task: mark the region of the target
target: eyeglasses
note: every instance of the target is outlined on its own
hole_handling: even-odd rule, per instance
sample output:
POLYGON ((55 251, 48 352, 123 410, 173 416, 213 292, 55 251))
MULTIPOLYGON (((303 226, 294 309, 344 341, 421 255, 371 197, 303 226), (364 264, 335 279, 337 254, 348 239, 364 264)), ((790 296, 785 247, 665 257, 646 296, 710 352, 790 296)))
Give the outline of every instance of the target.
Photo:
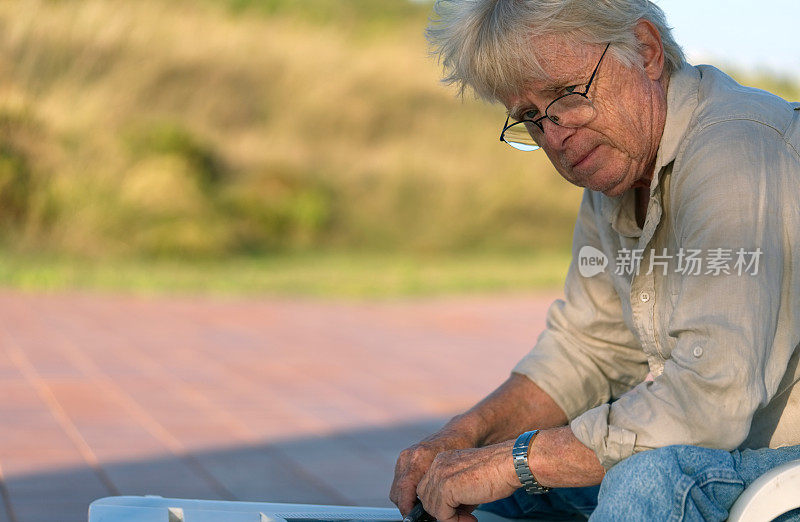
MULTIPOLYGON (((596 111, 592 101, 588 97, 588 93, 602 61, 611 43, 608 43, 605 48, 583 92, 578 92, 574 90, 577 86, 567 87, 568 92, 554 99, 546 108, 543 116, 535 118, 535 115, 529 118, 523 115, 523 119, 518 121, 508 116, 501 132, 500 141, 504 142, 516 149, 523 151, 534 151, 539 149, 544 138, 544 131, 543 120, 548 119, 555 124, 567 128, 577 128, 585 125, 594 119, 596 111)), ((538 109, 525 112, 526 116, 530 112, 538 113, 538 109)))

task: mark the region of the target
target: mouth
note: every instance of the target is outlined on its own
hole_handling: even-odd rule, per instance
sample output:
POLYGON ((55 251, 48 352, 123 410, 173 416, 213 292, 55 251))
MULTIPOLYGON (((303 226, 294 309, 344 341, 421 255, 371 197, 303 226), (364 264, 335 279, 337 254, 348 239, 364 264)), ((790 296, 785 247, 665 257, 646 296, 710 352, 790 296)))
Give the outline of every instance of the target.
POLYGON ((579 158, 579 160, 572 164, 571 169, 581 168, 586 165, 593 156, 600 146, 598 145, 593 148, 589 150, 586 154, 579 158))

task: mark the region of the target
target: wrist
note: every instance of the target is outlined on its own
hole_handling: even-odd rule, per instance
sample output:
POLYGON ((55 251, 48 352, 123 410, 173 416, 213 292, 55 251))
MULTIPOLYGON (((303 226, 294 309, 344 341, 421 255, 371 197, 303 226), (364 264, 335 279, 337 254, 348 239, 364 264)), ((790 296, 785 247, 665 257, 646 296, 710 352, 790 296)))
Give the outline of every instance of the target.
POLYGON ((512 450, 512 460, 516 474, 521 485, 530 494, 541 494, 546 493, 551 489, 540 484, 534 475, 532 467, 530 463, 529 456, 533 442, 538 434, 540 430, 533 430, 524 433, 519 436, 514 443, 512 450))
POLYGON ((513 455, 513 449, 515 443, 515 439, 511 440, 507 441, 506 446, 507 449, 505 453, 506 456, 504 460, 507 465, 505 469, 509 484, 512 485, 515 490, 524 487, 516 470, 513 455), (511 460, 506 457, 510 454, 512 455, 511 460))
POLYGON ((509 455, 511 455, 515 441, 512 439, 478 449, 477 451, 490 451, 491 453, 487 455, 487 460, 494 463, 493 467, 497 473, 498 484, 503 484, 509 489, 502 495, 509 496, 516 490, 523 486, 522 485, 515 469, 513 459, 509 459, 509 455))

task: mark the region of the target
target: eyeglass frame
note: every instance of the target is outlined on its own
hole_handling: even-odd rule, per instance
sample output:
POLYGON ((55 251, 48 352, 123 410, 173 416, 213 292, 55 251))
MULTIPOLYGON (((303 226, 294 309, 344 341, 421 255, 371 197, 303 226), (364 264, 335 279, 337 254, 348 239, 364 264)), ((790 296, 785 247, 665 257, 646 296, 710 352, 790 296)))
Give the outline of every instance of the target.
MULTIPOLYGON (((519 124, 530 123, 536 124, 544 135, 545 130, 541 122, 545 119, 549 119, 553 124, 561 126, 558 122, 552 119, 548 113, 549 109, 557 102, 569 96, 576 95, 583 97, 591 103, 593 101, 588 98, 588 93, 599 69, 601 63, 611 44, 608 42, 597 64, 592 73, 584 91, 582 92, 573 92, 567 93, 556 98, 548 104, 544 111, 544 115, 535 120, 522 120, 516 121, 510 124, 508 123, 511 118, 509 113, 501 132, 500 141, 509 144, 504 138, 505 133, 509 128, 519 124)), ((537 150, 542 147, 537 145, 537 148, 531 150, 537 150)))

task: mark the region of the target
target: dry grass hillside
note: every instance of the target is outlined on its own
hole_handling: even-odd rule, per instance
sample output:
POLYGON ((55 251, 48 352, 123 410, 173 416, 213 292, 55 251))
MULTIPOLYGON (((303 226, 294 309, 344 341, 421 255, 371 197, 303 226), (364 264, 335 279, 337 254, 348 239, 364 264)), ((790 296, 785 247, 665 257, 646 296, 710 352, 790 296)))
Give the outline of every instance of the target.
POLYGON ((367 19, 330 5, 314 15, 273 1, 252 9, 241 3, 138 0, 26 1, 0 3, 0 178, 5 244, 16 249, 39 249, 85 255, 120 254, 220 255, 315 247, 371 249, 444 250, 496 247, 562 247, 566 244, 578 193, 554 176, 542 157, 513 154, 496 141, 503 111, 469 100, 462 102, 437 83, 438 67, 427 58, 422 32, 427 8, 416 6, 367 19))
POLYGON ((242 254, 322 249, 436 252, 475 250, 562 249, 568 245, 580 191, 558 178, 542 155, 508 151, 497 139, 504 111, 469 99, 462 101, 437 82, 439 67, 428 58, 422 32, 429 7, 398 0, 62 0, 19 0, 0 3, 0 218, 5 224, 1 239, 7 251, 41 251, 91 257, 121 255, 215 257, 242 254))

